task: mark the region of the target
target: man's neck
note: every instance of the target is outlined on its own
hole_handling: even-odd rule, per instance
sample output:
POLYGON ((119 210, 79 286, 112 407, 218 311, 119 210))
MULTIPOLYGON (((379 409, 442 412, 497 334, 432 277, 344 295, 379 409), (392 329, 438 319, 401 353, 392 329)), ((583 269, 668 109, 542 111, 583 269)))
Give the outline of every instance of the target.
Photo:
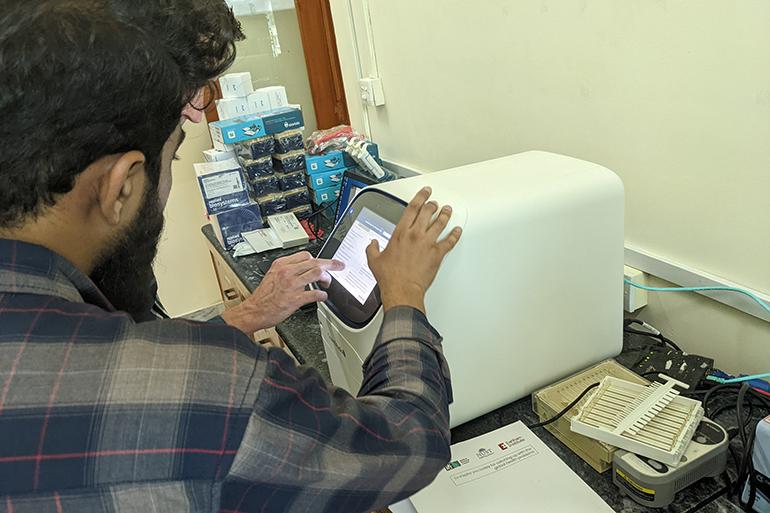
POLYGON ((45 216, 26 223, 18 228, 6 229, 0 228, 0 238, 16 240, 45 247, 50 250, 65 258, 84 274, 88 275, 92 272, 96 262, 98 251, 94 246, 94 242, 83 229, 81 224, 71 222, 66 223, 45 216))

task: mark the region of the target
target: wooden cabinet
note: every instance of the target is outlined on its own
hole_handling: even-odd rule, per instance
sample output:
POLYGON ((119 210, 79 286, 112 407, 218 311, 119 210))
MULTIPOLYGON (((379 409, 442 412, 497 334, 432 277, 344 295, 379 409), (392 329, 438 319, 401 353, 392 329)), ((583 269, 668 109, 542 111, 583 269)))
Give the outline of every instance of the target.
POLYGON ((226 310, 238 305, 250 295, 249 289, 244 285, 217 251, 210 249, 210 253, 220 289, 224 305, 226 310))
MULTIPOLYGON (((209 241, 209 251, 219 286, 225 310, 230 309, 238 305, 247 298, 251 294, 248 287, 240 280, 228 264, 215 248, 211 247, 211 243, 209 241)), ((253 340, 262 345, 283 348, 296 362, 296 358, 291 352, 274 328, 264 329, 253 334, 253 340)))

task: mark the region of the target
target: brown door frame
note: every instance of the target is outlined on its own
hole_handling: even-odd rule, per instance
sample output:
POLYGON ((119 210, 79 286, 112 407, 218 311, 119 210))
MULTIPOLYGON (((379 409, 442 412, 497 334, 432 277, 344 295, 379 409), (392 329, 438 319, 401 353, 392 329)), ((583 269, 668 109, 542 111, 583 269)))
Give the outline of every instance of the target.
POLYGON ((319 130, 350 123, 333 22, 329 0, 295 0, 311 90, 319 130))

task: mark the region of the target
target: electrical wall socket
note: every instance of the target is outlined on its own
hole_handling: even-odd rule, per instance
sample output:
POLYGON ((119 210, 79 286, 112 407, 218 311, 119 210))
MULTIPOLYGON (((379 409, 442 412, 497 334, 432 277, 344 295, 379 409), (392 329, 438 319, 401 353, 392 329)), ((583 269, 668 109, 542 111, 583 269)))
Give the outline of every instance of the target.
MULTIPOLYGON (((624 282, 624 310, 629 313, 635 312, 648 304, 648 295, 647 291, 633 287, 624 282)), ((641 285, 647 285, 647 277, 646 273, 634 268, 628 266, 624 266, 624 278, 641 285)))
POLYGON ((371 106, 377 107, 385 105, 385 99, 383 86, 381 78, 377 77, 361 79, 360 82, 361 97, 364 102, 371 106))

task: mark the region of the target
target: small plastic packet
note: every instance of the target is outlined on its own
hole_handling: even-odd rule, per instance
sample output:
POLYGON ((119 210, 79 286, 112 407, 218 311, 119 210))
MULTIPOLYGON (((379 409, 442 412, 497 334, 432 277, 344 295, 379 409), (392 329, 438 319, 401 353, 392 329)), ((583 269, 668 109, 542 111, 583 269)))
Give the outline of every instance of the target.
POLYGON ((280 192, 281 188, 278 176, 267 176, 269 177, 260 178, 251 182, 250 185, 253 193, 256 198, 259 198, 280 192))
POLYGON ((238 156, 244 159, 258 159, 270 155, 275 152, 275 140, 270 136, 262 137, 234 144, 235 151, 238 156))
POLYGON ((298 171, 291 173, 277 173, 276 176, 278 180, 279 186, 282 191, 287 191, 306 186, 306 175, 304 171, 298 171))
POLYGON ((275 144, 274 152, 280 154, 284 154, 299 150, 304 151, 305 147, 303 137, 303 129, 297 129, 277 134, 274 136, 275 144))
POLYGON ((304 206, 310 204, 310 196, 307 187, 303 187, 294 190, 285 192, 282 194, 286 201, 287 209, 292 209, 304 206))
POLYGON ((272 176, 275 174, 271 156, 267 156, 256 159, 239 159, 240 163, 244 170, 247 180, 252 183, 261 178, 272 176))
POLYGON ((300 150, 282 154, 277 154, 273 155, 273 160, 275 169, 287 173, 293 172, 305 169, 305 155, 304 151, 298 151, 300 150))
POLYGON ((287 199, 283 193, 277 193, 279 194, 274 194, 258 199, 257 201, 260 206, 263 216, 266 217, 284 212, 289 210, 287 199))
POLYGON ((360 136, 349 126, 345 125, 341 125, 330 129, 316 131, 308 138, 306 148, 311 155, 317 155, 322 154, 332 149, 343 149, 349 140, 360 136))

